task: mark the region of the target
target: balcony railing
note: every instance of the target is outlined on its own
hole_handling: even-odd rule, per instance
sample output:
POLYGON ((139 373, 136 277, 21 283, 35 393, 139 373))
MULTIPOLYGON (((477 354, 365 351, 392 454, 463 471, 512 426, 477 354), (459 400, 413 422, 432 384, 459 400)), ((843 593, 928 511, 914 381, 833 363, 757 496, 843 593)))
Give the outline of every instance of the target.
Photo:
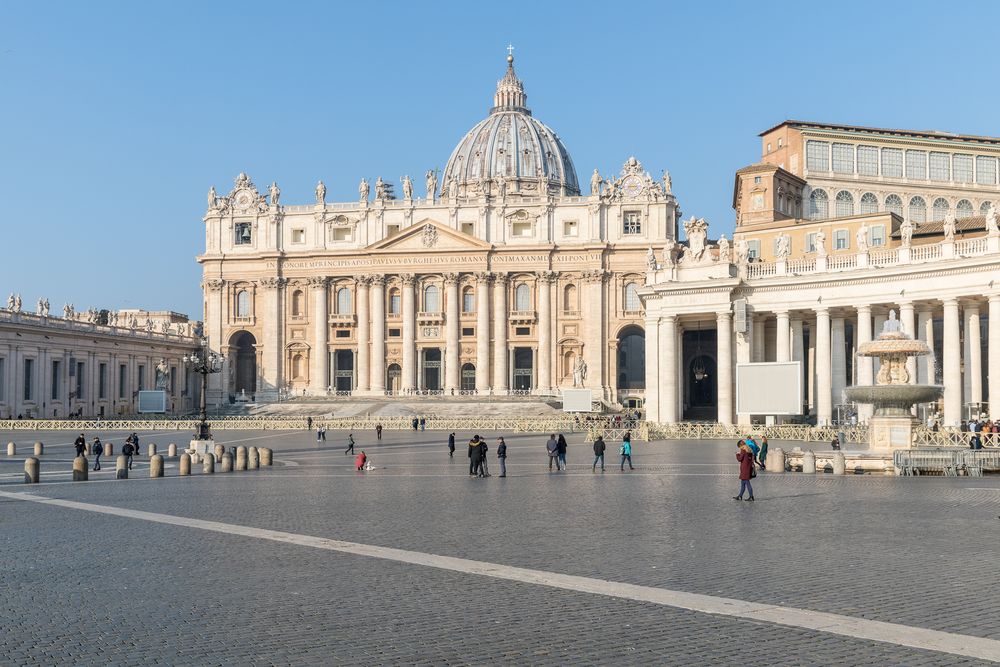
POLYGON ((346 327, 354 325, 356 321, 356 316, 352 313, 345 314, 335 313, 331 313, 328 320, 330 325, 337 327, 346 327))
POLYGON ((509 313, 509 322, 516 325, 531 324, 536 321, 536 314, 534 311, 526 310, 520 311, 516 310, 509 313))

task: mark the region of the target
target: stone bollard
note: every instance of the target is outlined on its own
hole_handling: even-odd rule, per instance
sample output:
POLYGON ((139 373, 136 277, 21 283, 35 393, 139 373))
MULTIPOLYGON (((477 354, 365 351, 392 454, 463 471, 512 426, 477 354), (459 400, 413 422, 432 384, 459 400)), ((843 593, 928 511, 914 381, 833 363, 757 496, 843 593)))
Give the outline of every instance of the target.
POLYGON ((179 467, 179 475, 184 476, 189 476, 191 473, 191 456, 185 452, 180 456, 179 467))
POLYGON ((268 466, 272 466, 273 454, 272 450, 269 448, 260 448, 259 452, 260 460, 260 467, 268 466))
POLYGON ((104 450, 103 455, 109 458, 113 455, 113 444, 109 442, 104 444, 104 450))
POLYGON ((73 461, 73 468, 72 477, 73 481, 88 481, 88 460, 83 456, 77 456, 73 461))
POLYGON ((206 453, 204 456, 203 469, 203 473, 208 474, 213 474, 215 471, 215 456, 211 453, 206 453))
POLYGON ((36 441, 34 444, 34 455, 39 456, 43 455, 43 451, 44 447, 42 442, 36 441))
POLYGON ((124 455, 119 455, 116 459, 116 479, 128 479, 128 458, 124 455))
POLYGON ((149 443, 148 448, 148 457, 152 458, 157 452, 157 447, 155 443, 149 443))
POLYGON ((222 455, 220 462, 220 472, 225 473, 232 472, 233 468, 233 460, 232 455, 227 452, 222 455))
POLYGON ((772 449, 769 449, 765 461, 768 472, 781 473, 785 472, 784 466, 785 462, 783 449, 777 447, 772 449))
POLYGON ((84 455, 89 457, 92 453, 91 449, 91 445, 88 441, 84 446, 84 455))
POLYGON ((808 450, 803 454, 802 461, 802 473, 816 474, 816 465, 815 452, 808 450))
POLYGON ((13 442, 7 442, 7 456, 16 456, 16 444, 13 442))
POLYGON ((214 453, 216 460, 221 462, 222 457, 225 452, 225 446, 220 443, 216 443, 214 447, 214 453))
POLYGON ((173 458, 177 456, 177 446, 173 443, 168 444, 167 457, 173 458))
POLYGON ((846 460, 845 455, 841 450, 833 453, 832 469, 833 467, 833 474, 838 475, 842 475, 846 474, 846 460))
POLYGON ((258 469, 260 464, 259 451, 255 446, 251 446, 248 451, 247 469, 251 470, 258 469))
POLYGON ((25 459, 24 468, 24 482, 27 484, 38 483, 40 478, 40 471, 39 460, 34 457, 29 457, 25 459))
POLYGON ((247 448, 241 445, 237 447, 235 465, 235 471, 245 471, 247 468, 247 448))
POLYGON ((164 471, 164 460, 162 455, 155 454, 150 457, 150 478, 156 478, 163 477, 164 471))

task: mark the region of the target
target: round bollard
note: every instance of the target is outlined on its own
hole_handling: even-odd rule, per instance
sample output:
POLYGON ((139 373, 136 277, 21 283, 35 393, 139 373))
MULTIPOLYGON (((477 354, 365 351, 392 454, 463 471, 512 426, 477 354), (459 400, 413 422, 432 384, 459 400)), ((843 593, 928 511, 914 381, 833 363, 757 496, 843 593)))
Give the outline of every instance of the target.
POLYGON ((7 442, 7 456, 16 456, 16 444, 13 442, 7 442))
POLYGON ((84 455, 89 457, 92 453, 91 446, 91 444, 85 442, 84 449, 84 455))
POLYGON ((222 457, 225 452, 225 446, 217 442, 214 447, 214 453, 216 460, 221 462, 222 457))
POLYGON ((179 475, 183 476, 187 476, 191 474, 191 456, 185 452, 180 456, 179 467, 179 475))
POLYGON ((155 443, 149 443, 148 448, 148 455, 151 459, 157 452, 157 447, 155 443))
POLYGON ((247 469, 253 470, 259 468, 260 460, 259 456, 259 452, 257 448, 253 446, 251 446, 248 451, 247 469))
POLYGON ((37 483, 39 482, 40 472, 39 460, 34 457, 29 457, 25 459, 24 468, 24 481, 26 484, 37 483))
POLYGON ((833 474, 840 475, 846 474, 846 461, 844 453, 841 450, 833 453, 832 469, 833 467, 833 474))
POLYGON ((768 472, 779 473, 785 473, 785 458, 783 448, 777 448, 769 449, 765 462, 768 472))
POLYGON ((220 473, 227 473, 232 472, 233 468, 233 460, 232 455, 227 452, 222 455, 220 462, 220 473))
POLYGON ((162 455, 155 454, 150 457, 150 478, 156 478, 163 477, 164 471, 164 460, 162 455))
POLYGON ((44 447, 42 442, 36 441, 34 444, 34 455, 39 456, 43 455, 43 451, 44 447))
POLYGON ((196 450, 190 454, 192 465, 196 465, 202 462, 201 456, 196 450))
POLYGON ((802 461, 802 473, 815 474, 816 472, 816 464, 815 453, 809 449, 803 454, 802 461))
POLYGON ((109 458, 113 455, 113 444, 109 442, 103 445, 104 447, 103 455, 109 458))
POLYGON ((215 471, 215 459, 214 455, 210 453, 206 453, 204 456, 203 467, 203 473, 208 474, 213 474, 215 471))
POLYGON ((88 481, 88 460, 83 456, 77 456, 73 462, 73 468, 72 477, 73 481, 88 481))
POLYGON ((119 455, 116 459, 116 479, 128 479, 128 458, 124 455, 119 455))
POLYGON ((245 471, 247 468, 247 448, 241 445, 237 447, 235 465, 235 471, 245 471))
POLYGON ((268 466, 272 466, 273 454, 272 450, 269 448, 260 448, 259 452, 260 460, 260 467, 268 466))
POLYGON ((177 456, 177 446, 173 443, 168 444, 167 457, 173 458, 177 456))

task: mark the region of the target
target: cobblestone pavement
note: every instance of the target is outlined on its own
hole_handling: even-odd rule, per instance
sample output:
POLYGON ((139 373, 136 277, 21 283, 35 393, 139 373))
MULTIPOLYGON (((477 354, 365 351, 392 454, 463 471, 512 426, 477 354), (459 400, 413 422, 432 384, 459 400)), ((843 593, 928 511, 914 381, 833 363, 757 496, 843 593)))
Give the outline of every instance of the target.
MULTIPOLYGON (((233 474, 177 478, 176 461, 168 460, 166 479, 148 480, 144 445, 152 440, 163 449, 178 434, 141 435, 143 453, 130 481, 115 481, 112 460, 86 484, 69 482, 72 433, 0 433, 0 442, 17 441, 19 456, 0 456, 0 490, 214 521, 836 614, 1000 640, 997 616, 1000 585, 994 571, 1000 538, 1000 478, 904 478, 763 473, 754 481, 757 503, 735 503, 736 471, 733 443, 706 441, 635 443, 635 472, 618 471, 617 443, 610 443, 606 473, 591 473, 592 452, 580 433, 570 436, 568 473, 548 473, 543 436, 510 434, 508 478, 500 479, 491 432, 490 479, 469 479, 462 432, 455 458, 448 459, 443 432, 386 432, 380 444, 371 433, 354 433, 377 470, 359 474, 343 451, 347 433, 330 431, 324 444, 308 432, 219 432, 220 442, 273 447, 275 467, 233 474), (46 442, 41 485, 22 485, 23 457, 35 439, 46 442)), ((0 498, 2 654, 3 664, 207 664, 475 664, 505 662, 542 664, 815 665, 948 665, 985 664, 959 656, 740 618, 727 617, 245 537, 0 498)), ((124 434, 99 434, 118 449, 124 434)))

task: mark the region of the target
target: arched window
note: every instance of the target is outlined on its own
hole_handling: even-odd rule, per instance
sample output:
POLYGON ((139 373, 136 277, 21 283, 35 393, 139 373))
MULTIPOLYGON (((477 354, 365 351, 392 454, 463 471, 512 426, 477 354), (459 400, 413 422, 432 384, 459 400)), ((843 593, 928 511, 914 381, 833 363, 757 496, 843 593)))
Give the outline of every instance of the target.
POLYGON ((577 311, 577 288, 572 283, 565 286, 563 293, 563 311, 570 312, 577 311))
POLYGON ((932 207, 932 220, 937 221, 943 221, 950 210, 950 206, 947 200, 943 198, 938 198, 934 200, 932 207))
POLYGON ((878 201, 876 196, 872 193, 868 192, 863 195, 860 202, 860 213, 865 214, 878 213, 878 201))
POLYGON ((530 300, 530 289, 527 284, 521 283, 515 289, 515 311, 527 311, 531 309, 530 300))
POLYGON ((299 379, 303 377, 303 358, 301 354, 297 353, 293 355, 292 362, 292 379, 299 379))
POLYGON ((304 294, 300 289, 293 292, 291 301, 292 309, 292 317, 301 317, 304 313, 304 294))
POLYGON ((985 201, 981 203, 980 208, 980 212, 982 215, 986 215, 991 205, 991 201, 985 201))
POLYGON ((633 282, 628 282, 624 288, 624 311, 629 312, 638 312, 640 309, 640 300, 637 291, 637 285, 633 282))
POLYGON ((342 287, 337 290, 336 297, 336 313, 342 315, 351 314, 351 291, 346 287, 342 287))
POLYGON ((240 290, 236 296, 236 317, 243 318, 250 318, 250 293, 246 290, 240 290))
POLYGON ((910 199, 908 210, 910 220, 914 223, 919 224, 926 221, 926 202, 922 197, 916 196, 910 199))
POLYGON ((835 203, 835 209, 836 217, 844 217, 854 215, 854 201, 853 196, 850 192, 843 190, 837 193, 835 203))
POLYGON ((393 288, 389 290, 388 299, 388 310, 390 315, 400 316, 401 311, 401 305, 400 292, 398 288, 393 288))
POLYGON ((902 217, 903 213, 903 206, 901 198, 898 196, 893 194, 885 198, 885 207, 886 211, 890 212, 902 217))
POLYGON ((473 288, 470 286, 464 288, 462 292, 462 313, 470 313, 475 312, 475 307, 474 292, 473 288))
POLYGON ((810 219, 824 219, 829 217, 829 198, 825 190, 817 189, 810 194, 810 219))
POLYGON ((956 217, 959 219, 973 216, 974 210, 972 203, 966 199, 961 199, 956 206, 956 217))
POLYGON ((439 293, 437 286, 433 285, 427 285, 424 290, 424 312, 436 312, 440 311, 439 293))

